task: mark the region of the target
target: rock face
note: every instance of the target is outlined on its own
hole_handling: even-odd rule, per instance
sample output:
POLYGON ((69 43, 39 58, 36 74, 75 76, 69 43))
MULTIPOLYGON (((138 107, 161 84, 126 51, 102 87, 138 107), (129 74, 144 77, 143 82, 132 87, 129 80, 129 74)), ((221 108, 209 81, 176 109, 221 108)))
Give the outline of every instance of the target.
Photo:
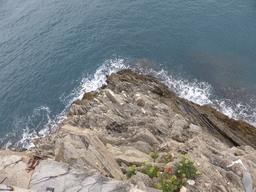
POLYGON ((107 84, 100 88, 95 92, 86 93, 82 99, 74 102, 65 120, 59 126, 55 134, 49 137, 38 139, 35 142, 36 147, 25 153, 26 159, 40 157, 35 165, 29 165, 35 170, 26 173, 26 181, 22 182, 13 175, 8 173, 11 169, 22 174, 27 167, 23 156, 6 155, 4 151, 0 161, 0 177, 4 185, 9 183, 18 187, 29 188, 35 191, 44 191, 48 188, 53 188, 57 191, 160 191, 155 189, 155 185, 159 180, 147 176, 139 171, 145 160, 154 164, 162 172, 166 164, 175 172, 184 154, 188 154, 189 158, 193 160, 202 174, 196 180, 192 187, 187 182, 181 191, 251 191, 256 190, 256 128, 246 123, 229 118, 208 106, 200 106, 178 97, 152 77, 137 74, 130 70, 123 70, 107 77, 107 84), (122 172, 126 172, 131 165, 136 165, 137 174, 128 179, 122 172), (150 150, 158 148, 159 157, 153 160, 149 154, 150 150), (171 156, 172 160, 167 164, 164 156, 171 156), (7 178, 1 178, 5 174, 7 178))
POLYGON ((60 162, 50 160, 42 160, 39 164, 35 169, 30 183, 30 189, 44 192, 48 188, 54 189, 54 192, 59 192, 66 191, 64 192, 89 191, 94 191, 105 192, 114 190, 117 191, 128 191, 131 187, 129 183, 120 182, 120 181, 107 178, 98 174, 92 173, 88 170, 83 167, 75 166, 74 165, 71 169, 68 164, 64 164, 60 162))

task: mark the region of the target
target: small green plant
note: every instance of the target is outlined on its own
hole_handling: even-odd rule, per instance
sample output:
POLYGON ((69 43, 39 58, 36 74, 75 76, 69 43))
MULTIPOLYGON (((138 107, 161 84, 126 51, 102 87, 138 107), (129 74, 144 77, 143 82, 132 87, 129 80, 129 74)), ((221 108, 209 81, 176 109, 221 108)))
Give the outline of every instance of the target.
POLYGON ((169 155, 168 155, 164 157, 166 158, 165 159, 166 163, 168 163, 172 161, 172 157, 169 155))
POLYGON ((151 159, 152 157, 155 162, 155 158, 156 160, 159 156, 159 154, 157 153, 159 149, 160 148, 155 148, 157 149, 151 149, 151 151, 153 151, 148 154, 151 156, 151 159))
POLYGON ((142 166, 141 168, 141 172, 146 174, 151 178, 156 177, 159 170, 159 169, 154 166, 154 164, 150 165, 147 160, 146 162, 145 160, 145 163, 146 167, 142 166))
POLYGON ((165 179, 162 174, 159 171, 158 175, 160 178, 160 184, 157 184, 156 187, 161 190, 163 190, 163 192, 170 192, 179 191, 183 185, 187 180, 186 178, 181 179, 176 177, 175 175, 172 175, 171 169, 167 169, 169 170, 166 170, 166 172, 168 175, 167 179, 166 177, 165 179))
POLYGON ((127 173, 126 174, 127 178, 129 178, 133 175, 136 175, 137 173, 135 170, 136 165, 133 165, 129 167, 127 173))
POLYGON ((194 179, 198 177, 201 173, 198 171, 196 171, 196 166, 193 161, 188 159, 188 155, 186 154, 183 158, 179 165, 177 172, 179 177, 184 178, 190 179, 194 179))

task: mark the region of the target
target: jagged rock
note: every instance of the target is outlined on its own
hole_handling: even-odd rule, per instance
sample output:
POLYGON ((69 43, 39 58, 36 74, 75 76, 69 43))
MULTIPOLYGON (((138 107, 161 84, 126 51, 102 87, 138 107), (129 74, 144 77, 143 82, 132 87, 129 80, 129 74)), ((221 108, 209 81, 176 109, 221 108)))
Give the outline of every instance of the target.
POLYGON ((252 181, 250 173, 247 172, 243 172, 243 180, 242 178, 244 188, 246 192, 252 192, 253 190, 252 181))
POLYGON ((146 191, 146 186, 143 181, 139 181, 136 186, 137 188, 138 189, 146 191))
POLYGON ((0 171, 1 171, 6 168, 6 167, 12 165, 10 164, 14 164, 22 160, 22 157, 20 156, 15 155, 11 155, 9 156, 4 156, 4 157, 0 159, 0 171))
POLYGON ((107 97, 114 103, 118 103, 119 105, 123 105, 124 103, 120 97, 114 93, 109 89, 105 89, 104 91, 107 97))
POLYGON ((255 163, 256 165, 256 152, 255 152, 248 154, 244 155, 245 158, 255 163))
POLYGON ((182 186, 182 189, 181 187, 180 192, 189 192, 189 191, 186 187, 182 186))
POLYGON ((132 187, 128 183, 110 179, 102 176, 98 174, 94 174, 88 170, 82 167, 74 167, 70 168, 68 164, 63 163, 54 161, 43 160, 39 164, 35 169, 31 181, 30 185, 30 189, 40 192, 45 192, 48 187, 53 188, 54 192, 81 191, 87 192, 92 191, 104 192, 117 191, 128 191, 132 187))
POLYGON ((147 177, 149 176, 145 174, 140 172, 136 172, 138 173, 135 175, 131 175, 133 176, 129 179, 132 184, 136 185, 140 182, 142 182, 146 185, 144 186, 151 187, 155 187, 151 178, 149 177, 147 177))
POLYGON ((218 185, 213 185, 212 187, 212 191, 215 192, 228 192, 225 188, 224 186, 218 185))
POLYGON ((147 142, 142 141, 138 141, 134 143, 130 143, 126 145, 131 146, 136 149, 144 153, 149 154, 149 152, 150 152, 152 148, 147 142))
POLYGON ((134 95, 136 96, 134 97, 135 101, 136 102, 138 106, 143 107, 144 107, 146 102, 145 99, 141 96, 142 95, 138 93, 134 95))
POLYGON ((106 129, 109 131, 115 132, 122 133, 126 132, 128 128, 123 124, 119 124, 116 122, 115 122, 111 123, 111 124, 106 126, 106 129))
POLYGON ((243 187, 243 186, 242 182, 239 176, 238 176, 234 173, 231 171, 227 171, 225 176, 227 180, 228 180, 237 188, 241 190, 245 189, 243 187))
MULTIPOLYGON (((60 125, 53 135, 35 140, 35 147, 28 152, 30 156, 37 155, 45 159, 54 159, 55 161, 45 160, 39 161, 39 165, 35 164, 36 168, 31 181, 24 169, 28 166, 24 154, 3 152, 0 156, 0 179, 5 185, 8 180, 13 184, 23 186, 28 185, 29 181, 32 189, 45 191, 46 187, 53 187, 58 191, 128 191, 132 192, 145 190, 145 186, 137 188, 131 184, 119 181, 127 179, 120 169, 127 171, 128 167, 135 164, 137 175, 133 175, 129 181, 136 185, 139 180, 146 185, 146 191, 159 191, 148 187, 155 187, 158 178, 150 179, 147 175, 140 173, 140 167, 146 160, 152 163, 153 159, 148 155, 151 149, 159 148, 159 156, 154 163, 162 172, 166 163, 164 158, 167 154, 172 156, 172 161, 167 164, 175 174, 182 159, 186 153, 202 174, 196 179, 193 187, 186 184, 187 191, 233 191, 249 191, 256 187, 256 129, 249 124, 231 119, 208 106, 200 106, 178 97, 165 86, 159 83, 151 76, 137 74, 130 70, 124 70, 107 76, 107 84, 94 92, 86 93, 82 99, 73 103, 67 117, 60 125), (22 174, 27 181, 20 179, 22 174), (17 175, 12 173, 18 170, 17 175), (118 179, 113 181, 110 177, 118 179), (46 168, 51 170, 47 172, 46 168)), ((32 169, 29 174, 33 173, 32 169)))
POLYGON ((8 186, 0 184, 0 191, 5 192, 11 191, 24 192, 36 192, 31 190, 30 190, 22 188, 21 188, 14 186, 8 186))
POLYGON ((158 141, 152 133, 146 129, 140 129, 138 133, 130 139, 133 142, 139 141, 143 141, 150 144, 151 146, 156 145, 160 144, 159 143, 158 141))
POLYGON ((29 157, 24 153, 14 152, 7 152, 8 156, 3 156, 5 155, 5 151, 4 151, 0 153, 0 182, 1 184, 5 184, 9 186, 13 186, 21 188, 28 188, 28 187, 30 180, 33 171, 28 171, 28 161, 29 157))
POLYGON ((121 165, 121 163, 124 163, 129 166, 135 165, 137 166, 141 166, 144 162, 146 160, 150 162, 152 162, 152 160, 149 155, 142 152, 130 146, 122 146, 118 147, 108 146, 107 150, 116 157, 115 158, 115 159, 118 164, 121 165))
POLYGON ((30 188, 33 188, 33 186, 46 181, 52 178, 56 177, 56 178, 60 176, 65 175, 68 173, 68 165, 56 161, 52 161, 44 160, 40 162, 39 166, 36 167, 32 176, 30 184, 30 188))
POLYGON ((124 176, 120 168, 114 159, 112 154, 107 151, 104 145, 98 137, 93 131, 87 129, 83 130, 76 127, 66 125, 61 127, 63 131, 67 132, 68 135, 64 137, 64 139, 60 141, 60 139, 56 146, 59 147, 55 149, 55 153, 56 160, 65 162, 71 165, 75 163, 80 159, 80 162, 84 162, 84 165, 89 165, 97 169, 101 172, 117 179, 124 179, 124 176))

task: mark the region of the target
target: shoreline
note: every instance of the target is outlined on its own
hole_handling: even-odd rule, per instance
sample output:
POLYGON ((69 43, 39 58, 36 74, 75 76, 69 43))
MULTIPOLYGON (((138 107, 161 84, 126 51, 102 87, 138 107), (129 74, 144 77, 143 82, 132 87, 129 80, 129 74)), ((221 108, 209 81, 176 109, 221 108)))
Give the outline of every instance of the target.
POLYGON ((140 75, 128 69, 125 69, 107 76, 107 85, 104 85, 95 92, 85 93, 82 99, 73 102, 66 119, 60 123, 54 134, 43 138, 34 139, 35 147, 21 152, 14 152, 7 150, 0 153, 2 169, 0 169, 0 179, 6 171, 22 173, 27 180, 23 184, 11 176, 1 182, 5 184, 10 183, 15 186, 42 192, 50 185, 58 191, 65 191, 64 189, 77 187, 77 191, 82 189, 86 191, 86 185, 81 184, 95 177, 97 178, 91 187, 105 185, 100 180, 106 180, 107 186, 114 190, 121 186, 123 191, 135 191, 139 189, 143 191, 157 190, 155 186, 159 186, 160 178, 156 176, 152 178, 142 171, 146 160, 150 165, 154 165, 164 175, 166 165, 175 174, 180 163, 185 154, 194 162, 197 168, 201 173, 192 186, 185 181, 183 187, 188 191, 193 191, 193 188, 199 191, 205 191, 206 183, 211 190, 245 191, 245 182, 252 186, 252 188, 256 187, 256 129, 247 123, 231 119, 207 105, 201 106, 179 97, 164 85, 158 82, 156 78, 149 75, 140 75), (134 164, 136 174, 128 178, 124 173, 128 173, 134 164), (59 184, 60 180, 72 177, 71 182, 59 184), (74 172, 82 172, 78 178, 74 179, 74 172), (156 158, 152 158, 152 150, 156 154, 156 158), (165 160, 167 156, 171 158, 169 162, 165 160), (13 165, 9 171, 9 165, 13 165), (46 180, 42 179, 46 175, 46 180))
MULTIPOLYGON (((209 105, 221 113, 222 113, 233 119, 238 120, 238 119, 248 123, 255 127, 255 124, 254 109, 246 103, 238 103, 225 98, 221 99, 213 99, 218 96, 210 92, 213 88, 211 85, 205 82, 193 82, 195 81, 188 82, 184 79, 180 79, 167 74, 165 70, 157 71, 150 69, 143 69, 140 65, 132 68, 131 70, 140 74, 145 75, 149 74, 153 76, 157 81, 163 84, 178 95, 178 96, 198 104, 202 106, 203 105, 209 105)), ((90 90, 96 90, 95 81, 95 77, 91 79, 87 79, 85 83, 83 79, 79 87, 77 87, 77 90, 71 94, 67 96, 69 99, 63 110, 59 113, 50 115, 50 111, 49 107, 45 106, 41 106, 33 110, 35 111, 39 111, 43 113, 47 113, 41 118, 48 118, 48 123, 43 126, 41 131, 36 130, 32 127, 28 127, 28 129, 23 129, 22 137, 14 139, 12 137, 10 140, 6 139, 1 139, 5 142, 2 145, 2 150, 6 149, 7 143, 10 150, 16 150, 29 149, 31 144, 31 140, 38 137, 46 136, 53 133, 52 129, 55 129, 58 125, 65 117, 68 112, 71 105, 76 99, 82 98, 82 94, 86 89, 88 93, 90 90), (93 84, 94 89, 91 89, 90 83, 93 84), (44 134, 39 133, 44 130, 44 134), (90 86, 90 89, 84 88, 90 86), (41 110, 48 110, 46 111, 40 111, 41 110)), ((108 66, 104 65, 98 68, 95 74, 99 74, 96 79, 100 79, 101 83, 96 83, 100 86, 105 83, 106 78, 102 73, 104 68, 109 67, 113 67, 112 65, 108 66)), ((115 67, 110 71, 117 70, 115 67)), ((28 117, 34 116, 34 111, 33 114, 28 117)), ((25 124, 30 122, 25 121, 24 120, 25 124)), ((20 125, 21 128, 25 126, 20 125)), ((123 65, 120 69, 124 67, 123 65)), ((54 110, 53 108, 50 110, 54 110)))

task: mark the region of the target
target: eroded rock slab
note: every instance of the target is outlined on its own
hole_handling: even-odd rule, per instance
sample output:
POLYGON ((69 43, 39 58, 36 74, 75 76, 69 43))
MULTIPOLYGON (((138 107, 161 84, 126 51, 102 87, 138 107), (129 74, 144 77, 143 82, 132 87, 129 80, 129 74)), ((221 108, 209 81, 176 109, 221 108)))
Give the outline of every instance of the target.
MULTIPOLYGON (((185 153, 194 162, 201 174, 195 181, 194 185, 185 184, 182 191, 221 191, 225 192, 250 191, 256 187, 256 128, 246 123, 231 119, 208 106, 200 106, 178 97, 165 86, 159 83, 154 77, 146 75, 140 75, 130 70, 124 70, 107 76, 107 84, 94 92, 86 93, 82 99, 73 103, 67 117, 60 125, 54 135, 48 137, 35 140, 35 148, 30 151, 43 158, 35 168, 29 187, 34 190, 45 191, 47 187, 53 188, 57 191, 155 191, 155 184, 159 182, 159 178, 150 178, 139 171, 145 160, 163 171, 165 165, 169 166, 174 174, 185 153), (133 163, 136 167, 138 174, 133 176, 128 180, 121 170, 126 171, 133 163), (148 153, 158 150, 159 158, 152 159, 148 153), (166 156, 171 157, 171 162, 166 162, 166 156)), ((10 170, 21 170, 20 175, 25 168, 24 159, 13 154, 5 154, 0 161, 0 179, 10 170)), ((15 184, 20 185, 15 175, 8 175, 8 179, 15 184)))
POLYGON ((36 191, 41 192, 45 192, 47 188, 54 189, 54 192, 65 192, 70 191, 75 192, 79 191, 88 192, 92 192, 96 191, 101 192, 120 191, 129 191, 132 186, 129 183, 111 179, 95 173, 91 172, 83 167, 71 167, 67 164, 50 160, 42 160, 39 164, 35 169, 30 184, 30 189, 36 191))

